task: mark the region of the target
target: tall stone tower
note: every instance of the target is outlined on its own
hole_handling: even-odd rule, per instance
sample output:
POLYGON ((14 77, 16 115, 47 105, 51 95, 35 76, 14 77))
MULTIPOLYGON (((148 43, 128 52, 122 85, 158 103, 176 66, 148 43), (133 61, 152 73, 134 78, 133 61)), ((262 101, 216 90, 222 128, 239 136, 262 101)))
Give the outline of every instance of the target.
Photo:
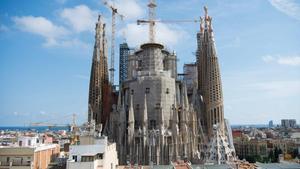
POLYGON ((107 111, 109 104, 109 99, 104 99, 109 93, 109 82, 108 77, 107 54, 107 42, 105 32, 105 26, 102 22, 101 16, 99 15, 95 30, 96 33, 95 38, 95 42, 92 62, 89 91, 88 110, 88 121, 90 122, 93 120, 95 120, 96 125, 103 124, 106 122, 108 116, 109 111, 107 111))
POLYGON ((207 8, 204 6, 205 14, 204 18, 201 18, 200 32, 197 35, 198 48, 196 53, 197 55, 198 81, 198 86, 199 92, 202 97, 202 112, 200 117, 204 132, 209 136, 212 136, 213 132, 213 125, 219 124, 222 133, 224 130, 224 116, 223 97, 221 79, 219 65, 216 50, 214 37, 212 25, 212 18, 208 15, 207 8))

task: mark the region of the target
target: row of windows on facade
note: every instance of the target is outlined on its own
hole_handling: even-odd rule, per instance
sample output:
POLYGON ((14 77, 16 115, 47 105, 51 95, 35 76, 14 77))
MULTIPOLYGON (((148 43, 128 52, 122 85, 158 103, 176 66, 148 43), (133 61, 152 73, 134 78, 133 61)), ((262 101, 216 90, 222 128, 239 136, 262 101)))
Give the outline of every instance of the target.
MULTIPOLYGON (((103 154, 101 153, 96 154, 98 155, 92 156, 83 156, 81 157, 81 161, 79 162, 93 162, 94 160, 103 159, 103 154)), ((78 161, 78 157, 75 155, 73 155, 72 158, 76 163, 78 161)))
MULTIPOLYGON (((157 122, 155 121, 157 120, 149 120, 148 130, 149 129, 156 129, 157 122)), ((143 124, 142 126, 142 122, 135 120, 134 127, 136 129, 142 128, 143 124)))
MULTIPOLYGON (((150 93, 150 88, 145 88, 145 93, 148 94, 150 93)), ((167 94, 171 93, 169 91, 169 87, 168 89, 167 87, 165 93, 167 94)), ((132 88, 131 93, 131 95, 134 95, 134 90, 132 88)))
POLYGON ((210 76, 210 81, 214 81, 213 80, 217 81, 220 77, 220 73, 217 69, 216 67, 211 73, 210 76))
POLYGON ((222 118, 223 114, 222 110, 223 106, 220 106, 216 108, 210 110, 211 114, 210 112, 210 116, 214 117, 212 119, 211 117, 211 122, 212 124, 216 124, 220 122, 223 118, 223 116, 222 118))
MULTIPOLYGON (((138 60, 135 64, 136 66, 137 64, 136 69, 141 71, 143 67, 146 67, 145 63, 144 65, 145 61, 143 63, 143 60, 138 60)), ((168 70, 169 68, 168 61, 170 60, 163 60, 162 65, 163 63, 163 68, 164 70, 168 70)), ((156 65, 158 64, 154 64, 152 65, 156 65)), ((149 60, 148 58, 147 60, 149 60)), ((160 62, 159 60, 158 62, 160 62)))
POLYGON ((8 157, 6 159, 6 163, 8 163, 12 162, 14 166, 15 165, 23 165, 27 166, 30 165, 31 161, 31 157, 27 156, 29 157, 15 157, 11 159, 12 158, 8 157))
POLYGON ((211 87, 210 89, 210 93, 213 93, 212 94, 212 95, 210 94, 209 96, 211 102, 214 101, 220 100, 222 97, 221 87, 220 84, 216 84, 218 85, 214 85, 217 87, 211 87))
POLYGON ((214 96, 210 95, 210 102, 217 101, 217 100, 221 100, 221 94, 216 94, 218 95, 214 94, 212 95, 214 96))
POLYGON ((216 84, 216 85, 213 86, 215 87, 210 87, 210 92, 214 92, 215 90, 219 91, 221 89, 221 85, 220 84, 216 84))

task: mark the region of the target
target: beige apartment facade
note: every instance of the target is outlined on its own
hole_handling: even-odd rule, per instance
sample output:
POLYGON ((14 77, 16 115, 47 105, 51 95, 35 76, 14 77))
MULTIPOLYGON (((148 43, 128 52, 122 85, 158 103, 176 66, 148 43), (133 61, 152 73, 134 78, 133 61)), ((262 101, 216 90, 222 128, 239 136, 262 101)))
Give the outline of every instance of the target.
POLYGON ((51 145, 41 145, 34 147, 0 147, 0 169, 46 169, 51 161, 52 160, 59 155, 59 151, 60 151, 59 145, 53 144, 49 144, 51 145))

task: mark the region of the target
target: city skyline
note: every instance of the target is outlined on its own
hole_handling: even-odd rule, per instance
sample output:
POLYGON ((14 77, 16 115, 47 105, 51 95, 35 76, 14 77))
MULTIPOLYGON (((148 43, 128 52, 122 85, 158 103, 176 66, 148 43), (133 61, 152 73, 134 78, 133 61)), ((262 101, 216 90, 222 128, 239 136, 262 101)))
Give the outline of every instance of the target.
MULTIPOLYGON (((47 1, 24 4, 19 4, 13 1, 2 1, 0 9, 0 48, 1 52, 0 73, 1 82, 0 97, 1 105, 0 114, 7 118, 0 120, 0 125, 20 125, 54 119, 59 115, 77 113, 79 122, 87 121, 88 85, 94 38, 94 31, 98 13, 103 14, 109 29, 110 27, 110 11, 99 1, 78 1, 58 0, 51 2, 47 1)), ((196 19, 204 13, 202 8, 205 4, 213 18, 219 61, 222 70, 225 116, 232 124, 267 124, 270 119, 279 124, 281 118, 294 118, 300 121, 300 107, 298 103, 300 99, 300 54, 299 43, 300 31, 300 3, 292 0, 248 1, 235 2, 231 1, 222 2, 218 1, 200 1, 195 0, 187 2, 178 1, 168 2, 157 1, 157 19, 196 19)), ((182 73, 183 63, 195 62, 196 40, 196 34, 200 24, 157 24, 157 39, 168 45, 170 51, 175 50, 179 59, 178 70, 182 73)), ((144 34, 148 35, 147 25, 141 26, 135 24, 136 19, 147 18, 147 1, 129 0, 125 1, 116 1, 116 7, 123 7, 119 11, 128 17, 126 23, 118 25, 117 41, 116 46, 123 41, 121 28, 125 26, 128 45, 134 47, 147 40, 147 35, 138 41, 134 38, 144 34)), ((55 121, 59 123, 71 123, 71 118, 55 121)), ((118 83, 118 73, 115 73, 115 84, 118 83)), ((108 28, 108 37, 110 33, 108 28)))

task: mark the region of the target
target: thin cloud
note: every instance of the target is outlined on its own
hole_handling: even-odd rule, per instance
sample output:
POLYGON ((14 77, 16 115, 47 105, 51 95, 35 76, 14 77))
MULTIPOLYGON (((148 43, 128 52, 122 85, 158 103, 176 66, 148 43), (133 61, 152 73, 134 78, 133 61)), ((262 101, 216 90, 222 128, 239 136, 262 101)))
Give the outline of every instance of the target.
MULTIPOLYGON (((146 17, 145 9, 147 9, 146 4, 142 4, 137 0, 116 0, 115 2, 109 1, 109 5, 115 5, 118 9, 119 13, 125 16, 125 20, 126 24, 118 33, 120 37, 124 35, 129 45, 133 46, 137 46, 143 43, 148 42, 149 39, 148 34, 149 24, 141 25, 136 25, 136 19, 141 19, 146 17)), ((169 47, 173 47, 179 43, 179 41, 183 39, 187 33, 182 29, 176 25, 169 25, 162 23, 156 23, 155 28, 155 38, 158 43, 168 44, 169 47)))
POLYGON ((290 57, 282 57, 278 59, 278 63, 280 64, 287 65, 296 66, 300 66, 300 56, 292 56, 290 57))
POLYGON ((275 57, 274 57, 270 55, 266 55, 262 57, 262 60, 267 63, 270 63, 276 60, 275 57))
POLYGON ((57 44, 57 40, 66 35, 69 33, 64 27, 53 24, 51 21, 43 17, 27 16, 23 16, 19 17, 13 17, 13 20, 18 28, 22 31, 27 32, 34 34, 39 35, 45 38, 46 40, 47 41, 43 44, 46 46, 52 46, 57 44))
MULTIPOLYGON (((173 27, 170 26, 165 24, 159 23, 157 23, 155 27, 156 31, 155 38, 157 42, 165 44, 168 44, 168 46, 172 47, 179 43, 181 39, 183 39, 187 33, 183 30, 179 28, 173 27)), ((129 23, 125 28, 125 30, 120 30, 126 32, 126 38, 128 42, 131 46, 136 46, 146 42, 148 42, 149 38, 148 25, 138 25, 135 23, 129 23)))
POLYGON ((145 13, 144 11, 145 11, 146 6, 143 8, 141 4, 136 0, 118 0, 113 3, 112 1, 109 1, 109 4, 115 5, 118 10, 118 11, 120 14, 125 16, 125 19, 129 20, 133 19, 137 19, 143 17, 145 13))
POLYGON ((44 47, 60 47, 64 48, 73 47, 77 47, 85 49, 88 49, 90 44, 84 42, 74 36, 74 32, 69 31, 66 27, 54 24, 53 22, 44 17, 38 16, 40 17, 30 16, 17 16, 12 18, 15 23, 16 26, 19 30, 41 36, 46 40, 43 44, 44 47))
POLYGON ((0 32, 5 32, 9 31, 9 28, 6 26, 2 24, 1 26, 0 24, 0 32))
POLYGON ((289 16, 298 20, 300 20, 300 6, 299 1, 291 0, 269 0, 269 1, 273 7, 274 7, 281 12, 289 16))
POLYGON ((17 116, 28 116, 29 114, 30 113, 18 112, 17 111, 12 113, 14 114, 12 115, 17 116))
POLYGON ((40 111, 39 114, 44 115, 46 115, 46 112, 44 111, 40 111))
POLYGON ((256 91, 260 93, 264 93, 267 95, 274 97, 287 97, 296 96, 300 94, 300 81, 295 80, 293 81, 275 81, 263 82, 255 83, 247 85, 247 88, 248 86, 250 90, 256 91))
POLYGON ((267 63, 276 63, 282 65, 296 66, 300 66, 300 57, 299 55, 291 56, 284 56, 276 55, 274 56, 270 55, 266 55, 262 57, 262 60, 267 63))
POLYGON ((96 11, 91 10, 88 6, 84 5, 79 5, 72 8, 66 8, 60 13, 60 17, 72 28, 77 32, 92 31, 94 30, 97 19, 98 12, 96 11))

